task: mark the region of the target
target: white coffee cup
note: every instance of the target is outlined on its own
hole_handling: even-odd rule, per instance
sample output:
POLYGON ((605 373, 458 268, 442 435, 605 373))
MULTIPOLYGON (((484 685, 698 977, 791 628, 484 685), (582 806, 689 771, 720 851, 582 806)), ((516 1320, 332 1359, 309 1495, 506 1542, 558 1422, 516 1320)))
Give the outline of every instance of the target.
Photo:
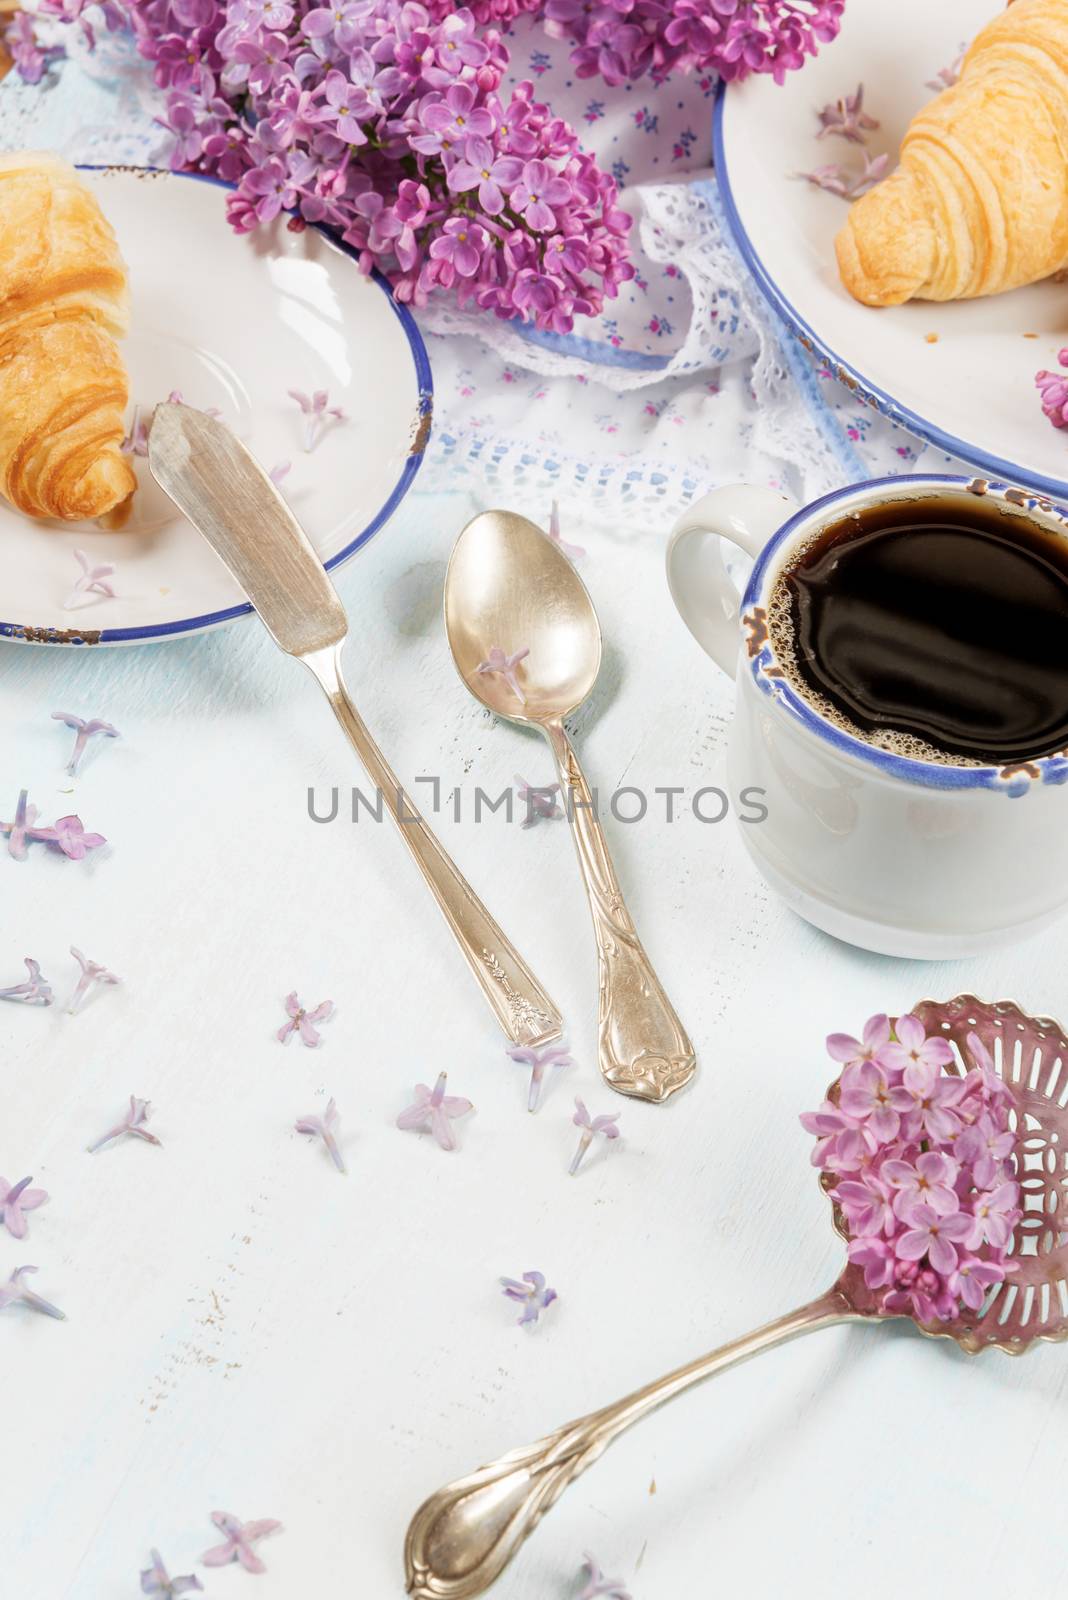
POLYGON ((738 686, 729 755, 732 785, 763 787, 768 818, 740 829, 760 872, 793 908, 818 927, 853 944, 890 955, 936 959, 966 955, 1035 933, 1054 919, 1068 900, 1068 751, 1002 768, 910 759, 857 738, 825 717, 781 674, 766 627, 768 602, 782 569, 813 535, 855 511, 892 502, 959 497, 965 513, 975 494, 989 497, 1009 517, 1031 519, 1068 541, 1068 514, 1013 486, 946 476, 903 476, 864 483, 828 495, 801 510, 782 494, 738 485, 709 493, 682 516, 666 552, 668 580, 675 605, 697 641, 738 686), (728 570, 729 545, 752 561, 743 593, 728 570))

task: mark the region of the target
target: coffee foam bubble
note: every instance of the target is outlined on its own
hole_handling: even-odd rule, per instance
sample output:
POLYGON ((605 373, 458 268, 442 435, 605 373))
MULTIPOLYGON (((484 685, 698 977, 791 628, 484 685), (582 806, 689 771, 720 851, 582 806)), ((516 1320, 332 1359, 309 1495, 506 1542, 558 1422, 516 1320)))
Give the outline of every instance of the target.
POLYGON ((989 764, 977 759, 951 754, 917 736, 890 728, 869 730, 861 727, 807 682, 800 669, 792 603, 786 579, 793 566, 802 561, 809 547, 819 536, 815 535, 794 553, 790 564, 776 579, 767 610, 769 634, 777 662, 789 684, 802 699, 830 724, 869 746, 914 761, 959 767, 981 767, 989 764))

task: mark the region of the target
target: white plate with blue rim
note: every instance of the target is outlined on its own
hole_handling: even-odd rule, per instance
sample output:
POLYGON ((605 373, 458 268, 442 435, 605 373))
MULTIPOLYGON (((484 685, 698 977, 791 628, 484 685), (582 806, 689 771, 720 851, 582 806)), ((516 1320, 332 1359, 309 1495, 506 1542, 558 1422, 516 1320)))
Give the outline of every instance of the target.
POLYGON ((1068 496, 1068 433, 1056 431, 1043 417, 1033 377, 1038 369, 1058 371, 1057 352, 1068 343, 1068 291, 1052 281, 985 298, 950 304, 916 302, 880 310, 854 302, 839 281, 832 242, 846 215, 846 202, 796 177, 834 162, 859 173, 863 155, 888 154, 892 166, 911 117, 932 97, 941 70, 952 66, 978 31, 1002 9, 1005 0, 848 0, 839 37, 779 87, 768 77, 755 77, 720 92, 714 114, 715 162, 726 219, 742 256, 790 333, 877 409, 944 452, 971 464, 984 475, 1015 481, 1060 500, 1068 496), (833 135, 818 139, 817 109, 854 92, 864 85, 864 107, 880 124, 862 148, 833 135))
MULTIPOLYGON (((113 226, 130 273, 132 328, 120 347, 130 375, 130 426, 177 390, 187 404, 218 411, 277 481, 329 570, 349 559, 385 524, 413 482, 429 436, 433 390, 426 350, 409 311, 394 301, 384 280, 363 275, 346 247, 313 226, 290 232, 284 216, 248 235, 233 234, 225 218, 225 184, 156 169, 81 169, 113 226), (329 413, 310 420, 289 393, 327 391, 329 413), (307 451, 309 420, 314 424, 313 449, 307 451)), ((0 499, 0 638, 55 645, 116 645, 183 637, 234 620, 252 609, 226 568, 153 481, 143 457, 131 456, 139 481, 128 520, 121 529, 29 519, 0 499), (104 570, 101 587, 77 587, 86 567, 104 570)))

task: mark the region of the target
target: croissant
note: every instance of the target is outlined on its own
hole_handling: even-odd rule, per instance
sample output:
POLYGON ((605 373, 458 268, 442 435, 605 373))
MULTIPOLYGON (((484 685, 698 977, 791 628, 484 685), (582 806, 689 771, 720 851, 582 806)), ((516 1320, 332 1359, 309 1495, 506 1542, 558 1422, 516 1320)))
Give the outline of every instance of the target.
POLYGON ((1068 0, 1018 0, 979 33, 964 58, 959 82, 943 91, 914 118, 903 140, 899 168, 854 203, 835 246, 843 286, 858 300, 873 307, 898 304, 914 298, 943 302, 997 293, 1045 278, 1068 265, 1068 0))
POLYGON ((130 310, 126 272, 113 232, 93 196, 69 166, 46 152, 0 155, 0 491, 17 508, 32 517, 95 518, 117 509, 137 486, 130 463, 120 450, 129 382, 114 339, 127 331, 130 310))

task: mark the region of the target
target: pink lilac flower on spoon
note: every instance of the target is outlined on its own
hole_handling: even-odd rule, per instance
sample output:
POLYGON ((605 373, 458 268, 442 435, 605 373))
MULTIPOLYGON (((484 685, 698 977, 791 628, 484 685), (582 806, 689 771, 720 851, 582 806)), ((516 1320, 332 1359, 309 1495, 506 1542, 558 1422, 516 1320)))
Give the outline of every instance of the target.
POLYGON ((500 1279, 503 1294, 511 1300, 522 1305, 524 1309, 517 1321, 518 1326, 535 1326, 542 1312, 559 1297, 555 1290, 547 1287, 544 1274, 536 1271, 523 1273, 521 1281, 504 1277, 500 1279))
POLYGON ((66 1008, 67 1014, 74 1015, 81 1009, 86 998, 95 985, 113 986, 120 983, 121 979, 102 964, 88 958, 76 947, 71 946, 69 951, 81 967, 81 974, 66 1008))
POLYGON ((30 1005, 47 1006, 52 1005, 54 997, 52 989, 47 980, 42 977, 39 963, 28 957, 23 959, 29 976, 24 982, 0 990, 0 1000, 8 1001, 30 1005))
POLYGON ((576 1174, 590 1146, 596 1137, 602 1137, 610 1141, 617 1139, 621 1136, 617 1124, 620 1113, 602 1114, 592 1119, 583 1101, 576 1097, 575 1101, 576 1111, 572 1119, 574 1125, 582 1129, 579 1144, 569 1169, 569 1175, 576 1174))
POLYGON ((151 1113, 151 1106, 149 1102, 131 1095, 129 1099, 129 1109, 122 1120, 87 1148, 89 1153, 95 1153, 105 1145, 128 1134, 156 1146, 161 1146, 161 1140, 147 1130, 146 1123, 151 1113))
POLYGON ((20 1301, 32 1309, 57 1320, 66 1320, 65 1314, 55 1306, 28 1288, 22 1281, 25 1275, 38 1272, 37 1266, 25 1265, 14 1270, 6 1284, 0 1284, 0 1312, 20 1301))
POLYGON ((498 674, 503 678, 521 705, 525 705, 526 701, 516 675, 516 668, 529 654, 529 647, 524 647, 508 656, 500 646, 495 645, 490 648, 486 659, 479 663, 475 670, 478 675, 498 674))
POLYGON ((284 1003, 289 1019, 277 1032, 276 1037, 284 1046, 294 1033, 298 1033, 305 1047, 314 1048, 321 1044, 321 1037, 315 1025, 327 1020, 334 1014, 334 1003, 328 999, 309 1011, 300 1005, 296 991, 292 991, 286 998, 284 1003))
POLYGON ((546 1069, 550 1067, 561 1068, 575 1065, 567 1047, 561 1044, 551 1044, 540 1049, 514 1045, 506 1047, 506 1053, 513 1062, 531 1067, 531 1074, 528 1101, 528 1111, 535 1112, 539 1103, 546 1069))
POLYGON ((247 1572, 263 1575, 267 1568, 252 1546, 264 1538, 280 1530, 282 1526, 278 1520, 266 1519, 244 1523, 228 1512, 216 1511, 211 1513, 211 1519, 224 1535, 226 1542, 209 1550, 202 1558, 203 1564, 209 1567, 221 1567, 237 1561, 247 1572))
POLYGON ((337 1141, 337 1136, 340 1129, 340 1118, 334 1099, 330 1098, 323 1117, 315 1115, 309 1115, 298 1120, 295 1125, 297 1132, 318 1136, 323 1142, 330 1157, 338 1171, 345 1175, 347 1169, 337 1141))
POLYGON ((466 1098, 445 1095, 447 1074, 442 1071, 432 1092, 427 1085, 420 1083, 415 1086, 413 1103, 397 1116, 396 1125, 403 1130, 431 1130, 441 1149, 451 1151, 457 1148, 450 1121, 469 1113, 473 1108, 472 1102, 466 1098))
POLYGON ((53 720, 61 721, 76 734, 73 751, 66 770, 69 775, 76 776, 89 741, 98 734, 111 738, 121 737, 118 730, 108 722, 97 718, 87 720, 70 713, 56 711, 51 714, 53 720))
POLYGON ((141 1572, 141 1590, 144 1595, 155 1597, 159 1600, 174 1600, 181 1595, 192 1592, 203 1592, 203 1586, 198 1577, 192 1575, 170 1578, 158 1550, 154 1549, 149 1553, 153 1565, 141 1572))
POLYGON ((0 1221, 14 1238, 21 1240, 27 1236, 28 1230, 24 1212, 37 1209, 50 1198, 45 1190, 29 1188, 33 1177, 25 1177, 13 1186, 0 1176, 0 1221))

